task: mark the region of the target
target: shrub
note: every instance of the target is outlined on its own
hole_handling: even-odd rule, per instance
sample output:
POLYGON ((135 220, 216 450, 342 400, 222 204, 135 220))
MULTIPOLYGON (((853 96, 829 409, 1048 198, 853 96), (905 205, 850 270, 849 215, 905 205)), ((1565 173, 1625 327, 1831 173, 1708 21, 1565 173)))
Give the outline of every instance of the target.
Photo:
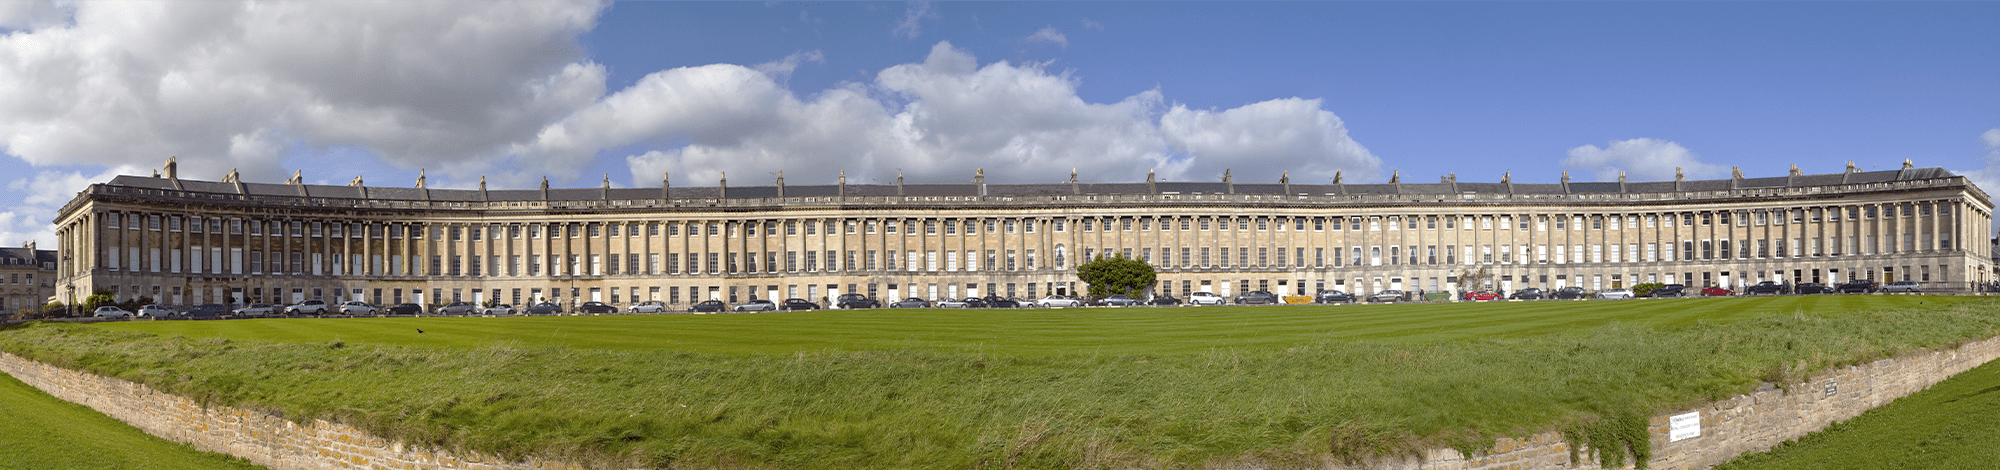
POLYGON ((1635 297, 1648 297, 1652 291, 1665 285, 1661 283, 1640 283, 1632 286, 1631 289, 1635 297))

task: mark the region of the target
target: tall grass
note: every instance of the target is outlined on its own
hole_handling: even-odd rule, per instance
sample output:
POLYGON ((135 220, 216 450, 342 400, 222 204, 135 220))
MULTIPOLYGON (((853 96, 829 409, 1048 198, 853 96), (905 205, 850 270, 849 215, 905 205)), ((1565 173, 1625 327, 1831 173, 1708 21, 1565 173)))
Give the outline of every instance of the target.
POLYGON ((352 424, 387 437, 440 447, 567 459, 602 466, 784 468, 1155 467, 1191 468, 1231 464, 1286 466, 1404 454, 1442 445, 1476 451, 1499 437, 1563 429, 1615 452, 1600 457, 1610 462, 1647 449, 1609 445, 1634 427, 1628 418, 1748 392, 1764 381, 1787 384, 1824 369, 2000 333, 2000 307, 1981 301, 1927 303, 1894 310, 1770 313, 1732 322, 1693 321, 1664 326, 1615 322, 1547 334, 1430 342, 1320 338, 1283 345, 1215 346, 1192 351, 1115 347, 1008 355, 969 347, 829 348, 753 354, 650 349, 595 349, 507 342, 441 347, 354 341, 276 342, 187 337, 58 324, 36 324, 0 332, 0 350, 142 383, 203 400, 272 411, 294 419, 327 418, 352 424))

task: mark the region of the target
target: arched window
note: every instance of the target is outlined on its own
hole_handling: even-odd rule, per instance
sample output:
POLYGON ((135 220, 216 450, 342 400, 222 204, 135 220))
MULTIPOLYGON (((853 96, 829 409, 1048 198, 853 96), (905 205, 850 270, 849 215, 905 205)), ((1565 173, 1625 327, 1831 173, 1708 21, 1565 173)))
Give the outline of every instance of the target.
POLYGON ((1066 246, 1059 244, 1054 247, 1054 265, 1059 268, 1067 267, 1066 258, 1067 260, 1067 256, 1066 246))

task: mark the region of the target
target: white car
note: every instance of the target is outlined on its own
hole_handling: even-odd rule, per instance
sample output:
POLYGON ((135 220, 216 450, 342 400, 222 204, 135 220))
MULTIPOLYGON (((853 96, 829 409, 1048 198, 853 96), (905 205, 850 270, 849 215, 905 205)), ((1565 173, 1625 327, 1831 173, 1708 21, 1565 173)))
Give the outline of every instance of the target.
POLYGON ((510 305, 506 304, 498 304, 494 306, 481 309, 481 315, 514 315, 518 313, 516 309, 510 305))
POLYGON ((1192 305, 1208 305, 1215 306, 1224 305, 1226 301, 1222 296, 1211 292, 1199 291, 1194 292, 1190 292, 1187 300, 1187 304, 1192 305))
POLYGON ((176 312, 170 309, 164 308, 157 305, 147 305, 140 308, 136 315, 141 317, 164 318, 170 318, 178 315, 176 312))
POLYGON ((373 306, 365 302, 359 301, 350 301, 342 303, 338 307, 339 313, 346 315, 372 315, 377 313, 377 309, 373 306))
POLYGON ((1635 297, 1634 293, 1629 289, 1617 288, 1601 291, 1595 295, 1597 299, 1631 299, 1635 297))
POLYGON ((123 318, 131 316, 132 313, 115 306, 102 306, 93 311, 92 316, 102 318, 123 318))
POLYGON ((968 308, 969 305, 966 301, 958 299, 947 299, 935 303, 936 308, 968 308))
POLYGON ((776 304, 767 299, 752 299, 746 303, 735 306, 732 311, 742 312, 751 311, 776 311, 776 304))
POLYGON ((627 308, 629 313, 663 313, 668 310, 664 302, 655 300, 649 300, 627 308))
POLYGON ((327 303, 322 300, 315 299, 313 300, 307 300, 297 304, 285 307, 284 313, 289 314, 306 314, 323 315, 329 312, 329 307, 327 303))
POLYGON ((1043 307, 1053 308, 1062 307, 1083 307, 1083 302, 1077 299, 1055 295, 1050 295, 1035 302, 1043 307))

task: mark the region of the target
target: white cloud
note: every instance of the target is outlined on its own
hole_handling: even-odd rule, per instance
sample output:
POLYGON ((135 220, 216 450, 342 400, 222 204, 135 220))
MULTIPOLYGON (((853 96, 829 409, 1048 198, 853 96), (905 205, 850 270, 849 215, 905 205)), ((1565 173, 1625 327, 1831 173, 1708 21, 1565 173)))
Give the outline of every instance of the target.
POLYGON ((1686 179, 1710 179, 1727 177, 1729 173, 1726 166, 1700 162, 1696 154, 1674 142, 1648 138, 1611 141, 1604 149, 1589 144, 1570 149, 1567 158, 1561 162, 1561 167, 1568 170, 1580 170, 1593 172, 1599 181, 1616 181, 1620 171, 1625 171, 1630 181, 1670 181, 1675 178, 1677 169, 1685 174, 1686 179))
POLYGON ((21 201, 0 214, 0 246, 18 247, 31 240, 36 241, 39 249, 54 249, 57 243, 52 222, 61 208, 92 183, 103 182, 121 174, 136 174, 145 170, 135 167, 115 167, 95 175, 86 175, 80 172, 41 171, 30 177, 13 180, 7 184, 6 193, 9 199, 21 201))
POLYGON ((1227 168, 1270 174, 1248 180, 1274 182, 1286 168, 1305 181, 1328 178, 1338 169, 1361 181, 1377 173, 1381 162, 1348 136, 1338 117, 1319 108, 1319 100, 1281 99, 1220 111, 1167 107, 1159 90, 1148 90, 1112 103, 1088 103, 1076 95, 1079 80, 1065 73, 1052 73, 1039 64, 979 63, 971 54, 940 42, 922 62, 888 67, 869 84, 849 83, 801 99, 754 69, 725 64, 660 71, 547 129, 519 152, 557 161, 645 142, 687 142, 683 147, 650 151, 626 158, 636 185, 651 184, 670 171, 676 185, 712 185, 723 172, 731 173, 733 185, 767 185, 778 170, 785 170, 792 184, 829 183, 844 169, 852 182, 891 182, 899 170, 914 181, 965 181, 976 168, 986 168, 992 182, 1064 181, 1073 167, 1090 181, 1135 181, 1154 168, 1161 178, 1211 180, 1227 168))
POLYGON ((1085 20, 1081 20, 1081 24, 1087 28, 1102 31, 1104 30, 1104 26, 1100 23, 1096 21, 1088 19, 1083 19, 1085 20))
POLYGON ((1045 27, 1026 37, 1025 41, 1031 43, 1046 43, 1055 44, 1060 46, 1066 48, 1068 44, 1067 38, 1060 32, 1051 26, 1045 26, 1045 27))
POLYGON ((604 70, 585 61, 575 37, 593 27, 603 4, 589 0, 494 2, 82 2, 54 21, 16 5, 0 14, 0 21, 28 28, 0 38, 0 147, 33 165, 84 165, 152 167, 169 156, 179 156, 184 174, 213 179, 239 167, 247 180, 270 180, 288 177, 280 158, 293 148, 361 147, 394 165, 472 174, 474 170, 518 163, 495 158, 513 141, 603 96, 604 70))
MULTIPOLYGON (((1987 152, 1983 158, 1983 168, 1961 172, 1972 182, 1990 195, 1997 194, 1996 191, 2000 191, 2000 128, 1993 128, 1981 134, 1981 139, 1987 152)), ((1996 220, 1996 224, 2000 224, 2000 220, 1996 220)))
POLYGON ((800 64, 807 62, 825 64, 824 54, 819 50, 794 53, 780 60, 755 65, 753 68, 775 80, 781 84, 786 83, 791 75, 800 64))
POLYGON ((0 3, 0 30, 19 30, 36 29, 62 23, 73 9, 71 5, 51 0, 14 0, 0 3))
POLYGON ((938 18, 935 13, 930 12, 930 0, 915 0, 907 3, 904 17, 899 22, 891 31, 892 36, 914 39, 921 35, 921 24, 922 20, 938 18))

